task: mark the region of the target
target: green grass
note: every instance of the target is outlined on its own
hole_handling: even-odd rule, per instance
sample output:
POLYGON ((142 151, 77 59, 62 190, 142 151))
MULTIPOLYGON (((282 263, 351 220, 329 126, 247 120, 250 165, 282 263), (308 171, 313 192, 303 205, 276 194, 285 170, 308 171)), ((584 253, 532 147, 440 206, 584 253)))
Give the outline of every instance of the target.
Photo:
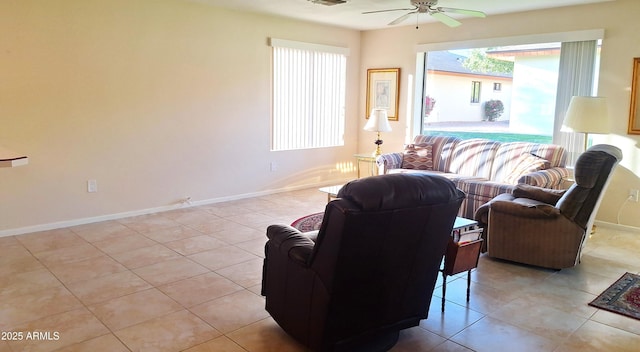
POLYGON ((481 138, 499 141, 502 142, 528 142, 546 144, 552 144, 552 136, 509 133, 493 132, 469 132, 447 131, 440 131, 430 130, 424 132, 425 135, 454 136, 462 139, 481 138))

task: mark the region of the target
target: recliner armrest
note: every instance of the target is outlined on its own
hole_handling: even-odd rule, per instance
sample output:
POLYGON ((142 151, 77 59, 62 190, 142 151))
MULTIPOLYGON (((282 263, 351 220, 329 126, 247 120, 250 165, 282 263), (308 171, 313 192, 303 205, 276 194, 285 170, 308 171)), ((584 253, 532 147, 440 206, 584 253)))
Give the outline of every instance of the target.
POLYGON ((267 236, 272 245, 277 248, 280 253, 285 256, 302 265, 306 266, 313 250, 315 243, 309 236, 290 226, 286 225, 272 225, 267 228, 267 236))
POLYGON ((554 190, 546 188, 539 187, 526 184, 518 184, 515 188, 512 193, 515 198, 527 198, 539 201, 548 204, 555 205, 562 196, 567 190, 554 190))
POLYGON ((559 209, 551 205, 525 199, 519 201, 516 199, 513 201, 496 201, 491 203, 490 210, 491 212, 495 211, 495 212, 508 214, 514 216, 531 219, 536 218, 541 219, 552 219, 558 217, 560 213, 559 209))
POLYGON ((491 206, 494 202, 499 201, 511 201, 515 199, 513 195, 508 193, 502 193, 492 199, 488 202, 480 206, 476 211, 474 215, 474 219, 478 222, 480 227, 485 227, 488 223, 488 214, 491 206))

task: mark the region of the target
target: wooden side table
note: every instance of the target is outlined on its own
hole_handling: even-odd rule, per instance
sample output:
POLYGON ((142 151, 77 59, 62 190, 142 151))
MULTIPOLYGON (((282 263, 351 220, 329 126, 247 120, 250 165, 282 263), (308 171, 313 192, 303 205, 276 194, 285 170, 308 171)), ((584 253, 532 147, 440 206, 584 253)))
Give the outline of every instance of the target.
POLYGON ((469 303, 470 296, 471 270, 477 267, 478 261, 483 239, 479 237, 482 230, 477 228, 477 222, 472 220, 458 217, 455 222, 451 237, 444 257, 444 264, 441 270, 443 279, 442 292, 442 299, 441 308, 443 313, 445 309, 446 281, 447 276, 455 275, 462 272, 467 271, 467 294, 466 299, 469 303), (461 242, 460 237, 464 238, 466 234, 473 238, 478 234, 476 238, 468 241, 464 239, 461 242))

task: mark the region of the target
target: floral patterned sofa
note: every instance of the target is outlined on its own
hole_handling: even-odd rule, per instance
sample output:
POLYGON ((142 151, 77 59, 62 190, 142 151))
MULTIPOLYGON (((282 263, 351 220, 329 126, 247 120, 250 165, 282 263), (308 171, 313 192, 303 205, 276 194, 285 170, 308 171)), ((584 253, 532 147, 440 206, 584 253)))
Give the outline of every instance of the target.
POLYGON ((459 215, 473 220, 475 212, 479 207, 499 194, 512 192, 516 184, 522 183, 552 189, 560 189, 564 179, 570 175, 570 170, 566 168, 566 150, 558 145, 523 142, 501 142, 485 139, 471 139, 465 140, 450 136, 437 136, 417 135, 412 144, 405 146, 405 151, 379 155, 377 159, 380 174, 406 172, 437 173, 452 180, 467 196, 460 209, 459 215))

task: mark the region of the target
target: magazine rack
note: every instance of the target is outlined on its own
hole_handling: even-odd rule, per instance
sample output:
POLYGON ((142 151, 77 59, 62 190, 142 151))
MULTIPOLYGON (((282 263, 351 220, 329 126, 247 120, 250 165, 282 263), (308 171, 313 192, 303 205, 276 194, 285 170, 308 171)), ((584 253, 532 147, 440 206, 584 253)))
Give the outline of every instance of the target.
POLYGON ((466 299, 468 303, 470 299, 471 270, 477 267, 480 252, 483 240, 481 237, 482 229, 476 229, 475 226, 455 230, 452 237, 449 242, 444 258, 444 265, 441 271, 443 276, 442 295, 442 313, 445 309, 445 301, 447 276, 455 275, 462 272, 467 271, 467 291, 466 299))

